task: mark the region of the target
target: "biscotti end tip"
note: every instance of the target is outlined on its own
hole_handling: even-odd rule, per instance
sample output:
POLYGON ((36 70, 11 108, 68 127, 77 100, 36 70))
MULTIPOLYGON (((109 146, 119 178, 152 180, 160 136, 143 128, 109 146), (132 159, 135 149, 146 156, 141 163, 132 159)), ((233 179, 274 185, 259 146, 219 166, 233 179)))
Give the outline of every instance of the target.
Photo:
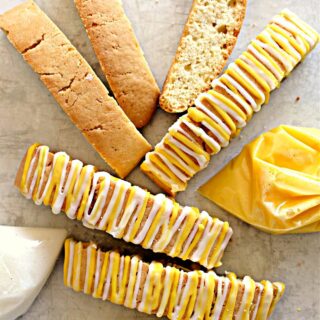
POLYGON ((163 180, 157 178, 157 177, 148 166, 144 161, 140 166, 141 171, 146 175, 153 181, 167 194, 174 198, 175 198, 176 194, 176 192, 172 186, 173 185, 165 184, 163 181, 163 180))
POLYGON ((162 109, 167 112, 170 113, 181 113, 187 110, 189 106, 187 104, 183 104, 181 103, 178 105, 174 106, 170 103, 170 99, 167 98, 165 94, 161 94, 159 100, 159 104, 161 108, 162 109))

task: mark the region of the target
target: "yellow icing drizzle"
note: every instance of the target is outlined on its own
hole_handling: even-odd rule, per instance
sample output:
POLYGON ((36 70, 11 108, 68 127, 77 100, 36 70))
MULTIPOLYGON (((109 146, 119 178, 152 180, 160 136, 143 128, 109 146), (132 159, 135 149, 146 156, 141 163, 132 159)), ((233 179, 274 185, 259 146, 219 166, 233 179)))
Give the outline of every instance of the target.
POLYGON ((22 175, 20 186, 22 193, 27 193, 27 186, 26 181, 29 168, 35 151, 39 145, 40 144, 32 144, 34 145, 30 146, 27 152, 25 163, 22 175))
POLYGON ((235 274, 233 273, 228 273, 228 275, 227 276, 231 283, 231 287, 230 291, 228 295, 227 301, 225 307, 221 316, 221 320, 229 320, 233 314, 234 312, 236 302, 239 286, 239 282, 237 279, 235 274))
MULTIPOLYGON (((222 312, 219 319, 226 320, 237 317, 243 320, 249 320, 252 309, 256 284, 251 278, 247 277, 242 281, 237 279, 234 273, 227 274, 230 284, 224 278, 220 278, 212 271, 207 272, 197 271, 185 272, 173 267, 165 267, 157 261, 150 264, 145 263, 142 269, 142 262, 139 257, 121 256, 118 252, 112 251, 104 253, 99 250, 100 256, 104 256, 101 269, 91 273, 92 267, 98 264, 98 255, 91 255, 90 263, 81 264, 83 252, 89 250, 88 245, 95 252, 95 244, 84 244, 68 239, 65 243, 65 257, 64 274, 65 284, 67 278, 73 279, 72 288, 77 291, 83 291, 97 298, 105 298, 115 303, 124 305, 131 308, 136 308, 140 311, 150 314, 165 315, 170 319, 188 319, 203 320, 212 318, 212 312, 219 313, 220 307, 222 312), (240 284, 246 286, 245 297, 241 294, 240 302, 243 309, 240 314, 235 314, 235 304, 238 297, 240 284), (225 299, 221 296, 222 292, 215 290, 217 281, 230 287, 224 287, 223 292, 225 299), (94 292, 93 287, 88 281, 94 278, 98 282, 98 290, 94 292), (72 241, 75 249, 72 257, 69 247, 72 241), (73 268, 69 268, 69 262, 73 260, 73 268), (87 278, 83 286, 83 277, 87 278), (144 276, 146 281, 141 282, 144 276)), ((272 301, 266 303, 266 307, 270 315, 271 311, 270 304, 274 307, 281 297, 284 290, 284 285, 280 283, 270 284, 272 301), (273 299, 273 286, 279 288, 278 292, 273 299)), ((262 296, 259 306, 265 303, 262 296)), ((255 319, 260 320, 259 316, 265 316, 259 313, 255 319)))

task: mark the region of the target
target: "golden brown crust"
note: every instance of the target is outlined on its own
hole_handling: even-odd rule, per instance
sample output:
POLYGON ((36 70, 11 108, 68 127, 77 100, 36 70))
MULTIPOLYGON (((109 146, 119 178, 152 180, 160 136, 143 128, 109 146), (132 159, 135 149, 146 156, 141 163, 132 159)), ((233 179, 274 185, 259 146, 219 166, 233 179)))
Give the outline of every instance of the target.
POLYGON ((116 102, 109 94, 107 90, 92 69, 76 49, 52 21, 31 1, 27 1, 0 16, 0 27, 5 30, 10 41, 39 76, 65 112, 102 157, 117 173, 120 177, 124 177, 132 170, 151 147, 130 121, 116 102))
POLYGON ((75 0, 75 3, 88 35, 106 78, 119 104, 136 127, 140 128, 144 126, 148 123, 156 108, 158 101, 160 91, 147 63, 128 19, 119 0, 94 0, 90 1, 80 0, 75 0))
MULTIPOLYGON (((211 82, 220 74, 226 63, 237 41, 237 37, 240 32, 246 12, 247 0, 232 0, 228 2, 230 6, 237 6, 238 9, 233 12, 234 18, 236 22, 236 26, 232 35, 233 37, 225 43, 221 43, 221 46, 224 51, 223 54, 223 58, 217 66, 216 64, 214 70, 210 70, 210 76, 206 79, 201 79, 206 85, 202 85, 201 89, 194 91, 192 95, 193 99, 189 99, 183 103, 182 100, 180 105, 175 105, 173 106, 169 96, 166 93, 173 90, 168 87, 177 79, 174 79, 173 74, 174 69, 184 49, 182 45, 184 38, 191 34, 189 29, 193 19, 192 14, 198 5, 200 0, 193 0, 189 15, 179 42, 177 51, 168 73, 159 99, 160 107, 167 112, 172 113, 177 113, 182 112, 188 109, 188 107, 192 106, 195 97, 202 92, 209 90, 211 86, 211 82)), ((196 89, 194 88, 188 88, 189 91, 196 89)), ((217 21, 212 23, 217 24, 217 21)), ((211 58, 214 59, 213 55, 211 58)))

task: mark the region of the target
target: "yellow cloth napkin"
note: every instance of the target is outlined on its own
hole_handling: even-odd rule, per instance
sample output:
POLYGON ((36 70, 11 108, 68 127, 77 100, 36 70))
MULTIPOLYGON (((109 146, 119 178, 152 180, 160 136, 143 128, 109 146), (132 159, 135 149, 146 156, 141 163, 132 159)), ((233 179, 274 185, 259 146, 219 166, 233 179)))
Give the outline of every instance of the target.
POLYGON ((282 125, 260 136, 244 147, 240 154, 216 175, 199 189, 200 193, 240 219, 264 231, 276 234, 312 232, 320 231, 320 129, 305 128, 282 125))

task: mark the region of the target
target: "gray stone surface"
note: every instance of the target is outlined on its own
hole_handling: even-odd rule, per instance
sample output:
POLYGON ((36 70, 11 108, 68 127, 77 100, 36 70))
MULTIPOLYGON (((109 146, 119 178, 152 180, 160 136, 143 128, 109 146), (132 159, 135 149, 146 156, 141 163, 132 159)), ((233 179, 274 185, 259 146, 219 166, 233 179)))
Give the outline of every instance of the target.
MULTIPOLYGON (((272 236, 254 229, 220 209, 196 192, 197 188, 239 152, 243 146, 261 133, 280 124, 320 127, 320 105, 319 74, 320 58, 318 47, 271 96, 270 103, 259 112, 241 134, 229 147, 213 158, 208 168, 193 179, 186 191, 178 195, 177 199, 182 203, 196 206, 229 221, 235 232, 223 260, 223 266, 217 270, 219 274, 231 269, 241 276, 248 274, 258 280, 267 279, 276 281, 281 280, 287 284, 287 292, 272 318, 281 320, 319 320, 320 308, 320 234, 280 236, 272 236), (299 95, 300 101, 294 102, 299 95)), ((53 149, 66 151, 75 157, 104 169, 110 170, 57 105, 41 82, 6 39, 4 34, 0 34, 0 150, 0 224, 23 226, 56 227, 65 227, 71 235, 83 240, 96 239, 111 248, 125 248, 131 252, 139 252, 140 249, 99 232, 93 232, 69 220, 63 215, 55 216, 50 213, 50 209, 36 206, 30 201, 25 200, 13 186, 13 182, 17 167, 28 145, 36 141, 49 145, 53 149)), ((160 86, 162 85, 176 49, 179 38, 191 4, 191 0, 123 0, 125 8, 150 65, 160 86)), ((150 319, 154 318, 107 302, 103 302, 72 291, 62 285, 62 256, 48 282, 31 308, 23 319, 67 320, 96 319, 150 319)), ((319 0, 300 1, 296 0, 249 0, 247 16, 237 45, 231 59, 245 49, 249 41, 262 30, 271 17, 287 6, 312 25, 320 29, 320 18, 319 0)), ((77 13, 72 0, 37 0, 39 4, 65 33, 103 79, 101 71, 77 13)), ((150 125, 144 129, 145 136, 153 145, 159 141, 176 117, 158 110, 150 125)), ((133 183, 147 187, 153 192, 161 191, 137 169, 127 179, 133 183)), ((9 1, 0 0, 0 9, 9 1)))

